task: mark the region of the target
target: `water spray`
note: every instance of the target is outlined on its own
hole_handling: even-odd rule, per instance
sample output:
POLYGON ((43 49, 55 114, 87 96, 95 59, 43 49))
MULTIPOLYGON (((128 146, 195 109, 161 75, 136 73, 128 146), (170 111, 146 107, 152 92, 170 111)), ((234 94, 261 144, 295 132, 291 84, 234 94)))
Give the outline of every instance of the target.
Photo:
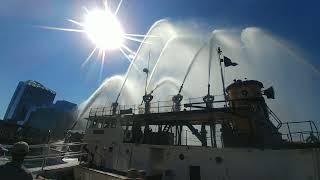
MULTIPOLYGON (((141 50, 143 46, 143 43, 142 43, 139 47, 131 61, 129 66, 125 75, 125 77, 118 94, 116 99, 114 103, 112 103, 112 112, 116 112, 117 107, 118 105, 118 101, 124 87, 128 78, 130 71, 131 73, 132 66, 133 68, 135 64, 134 64, 137 58, 137 53, 138 55, 141 50)), ((167 21, 165 20, 160 20, 158 21, 151 26, 151 27, 146 34, 148 35, 146 36, 144 36, 143 42, 146 40, 147 37, 151 37, 149 35, 152 29, 153 29, 157 26, 163 22, 167 21)))
POLYGON ((156 70, 161 58, 162 58, 162 57, 164 53, 167 49, 170 43, 175 40, 179 38, 178 36, 171 36, 169 40, 167 40, 166 44, 165 44, 160 53, 159 57, 158 57, 156 62, 151 72, 149 80, 146 86, 146 88, 147 90, 149 86, 154 74, 155 70, 156 70))
POLYGON ((172 98, 173 104, 173 111, 180 111, 181 109, 181 101, 183 100, 183 96, 181 94, 184 84, 195 61, 202 50, 207 44, 207 42, 203 44, 196 53, 192 59, 189 65, 183 80, 178 92, 178 94, 173 96, 172 98))
POLYGON ((207 95, 203 97, 203 101, 206 103, 206 107, 208 108, 212 108, 213 105, 212 104, 214 100, 214 96, 210 94, 210 88, 211 84, 210 86, 211 76, 211 71, 212 55, 212 49, 213 43, 211 38, 210 37, 209 47, 209 51, 208 68, 208 84, 207 95))

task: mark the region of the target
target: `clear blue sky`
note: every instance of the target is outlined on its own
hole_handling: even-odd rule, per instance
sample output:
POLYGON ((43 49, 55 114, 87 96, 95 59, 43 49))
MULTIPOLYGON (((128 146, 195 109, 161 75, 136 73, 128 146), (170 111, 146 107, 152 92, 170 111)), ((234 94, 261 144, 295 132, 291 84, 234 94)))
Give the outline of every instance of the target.
MULTIPOLYGON (((33 26, 35 25, 56 26, 65 27, 72 26, 66 20, 67 18, 78 19, 83 15, 83 6, 94 6, 94 0, 89 3, 84 0, 41 0, 1 0, 0 5, 0 111, 0 118, 3 117, 12 95, 19 81, 29 79, 38 81, 57 92, 57 99, 63 99, 78 103, 86 99, 99 85, 98 65, 91 64, 91 67, 81 68, 81 64, 91 50, 92 46, 83 34, 44 30, 33 26)), ((195 19, 219 28, 257 26, 267 30, 293 43, 304 51, 315 66, 319 69, 320 65, 318 59, 320 52, 320 22, 319 1, 307 1, 285 0, 275 1, 265 0, 150 0, 125 0, 120 11, 119 18, 128 33, 137 33, 144 34, 155 21, 164 18, 169 18, 177 20, 190 19, 195 19)), ((112 53, 108 58, 107 63, 104 68, 103 78, 116 73, 121 74, 126 70, 128 63, 117 53, 112 53)))

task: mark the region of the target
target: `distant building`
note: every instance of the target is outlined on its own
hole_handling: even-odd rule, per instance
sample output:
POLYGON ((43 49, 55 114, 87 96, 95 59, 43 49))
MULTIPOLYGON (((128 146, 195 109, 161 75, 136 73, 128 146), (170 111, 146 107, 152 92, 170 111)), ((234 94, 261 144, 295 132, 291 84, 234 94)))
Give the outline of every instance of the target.
POLYGON ((55 104, 52 106, 57 110, 63 112, 69 112, 75 110, 77 107, 77 105, 73 103, 63 100, 57 100, 55 104))
POLYGON ((77 105, 67 101, 59 100, 53 103, 56 93, 38 82, 29 80, 19 82, 5 114, 4 119, 6 123, 1 126, 6 127, 6 131, 2 132, 0 130, 0 141, 2 137, 12 136, 12 132, 16 136, 18 132, 20 138, 21 137, 26 139, 32 143, 45 143, 49 137, 52 139, 56 139, 63 138, 66 131, 71 128, 76 118, 77 105), (18 130, 13 128, 20 127, 18 130))
POLYGON ((4 119, 8 121, 16 122, 18 121, 23 122, 27 120, 29 115, 29 112, 33 109, 44 106, 45 107, 52 105, 54 99, 56 94, 55 92, 47 88, 38 82, 30 80, 26 81, 20 81, 12 97, 9 105, 5 114, 4 119))
POLYGON ((76 115, 77 105, 73 103, 66 101, 57 101, 56 103, 50 106, 44 107, 39 107, 35 109, 32 110, 29 114, 28 119, 24 124, 25 126, 29 126, 36 129, 41 129, 42 133, 46 133, 50 130, 52 134, 52 138, 56 139, 63 138, 63 137, 65 133, 73 124, 75 120, 76 115))

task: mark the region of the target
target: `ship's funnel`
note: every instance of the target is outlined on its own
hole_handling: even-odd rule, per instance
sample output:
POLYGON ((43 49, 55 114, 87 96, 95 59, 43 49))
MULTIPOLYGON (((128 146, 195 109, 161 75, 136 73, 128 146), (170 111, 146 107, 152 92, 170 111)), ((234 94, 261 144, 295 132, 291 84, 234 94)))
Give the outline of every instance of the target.
POLYGON ((270 87, 269 88, 264 90, 263 92, 263 96, 264 95, 269 99, 275 99, 274 95, 275 93, 274 94, 274 89, 272 86, 270 87))

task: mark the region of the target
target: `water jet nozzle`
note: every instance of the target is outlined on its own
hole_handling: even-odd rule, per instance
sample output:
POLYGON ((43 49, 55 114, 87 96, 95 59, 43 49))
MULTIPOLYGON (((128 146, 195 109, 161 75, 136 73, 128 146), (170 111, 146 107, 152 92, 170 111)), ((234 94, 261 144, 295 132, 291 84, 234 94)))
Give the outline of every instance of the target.
POLYGON ((112 105, 112 115, 116 115, 118 104, 119 103, 115 102, 113 103, 112 103, 111 107, 112 105))
POLYGON ((206 105, 207 108, 212 108, 212 104, 214 101, 214 96, 209 94, 207 94, 207 95, 203 97, 203 101, 207 104, 206 105))
POLYGON ((151 109, 150 102, 152 101, 153 97, 151 93, 147 94, 143 96, 143 100, 145 103, 145 114, 149 114, 150 112, 150 107, 151 109))
POLYGON ((178 94, 173 96, 172 98, 173 104, 173 111, 176 112, 180 111, 181 109, 181 102, 183 98, 183 97, 179 92, 178 94))

